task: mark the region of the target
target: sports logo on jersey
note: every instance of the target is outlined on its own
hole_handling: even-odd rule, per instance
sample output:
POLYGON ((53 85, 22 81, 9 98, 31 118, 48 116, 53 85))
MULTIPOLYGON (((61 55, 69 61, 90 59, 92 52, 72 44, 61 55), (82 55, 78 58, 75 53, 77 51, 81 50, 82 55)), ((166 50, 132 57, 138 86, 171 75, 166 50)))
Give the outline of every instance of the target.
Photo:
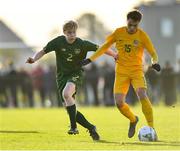
POLYGON ((76 49, 74 50, 75 54, 78 54, 82 51, 80 49, 76 49))
POLYGON ((65 52, 67 50, 64 48, 60 49, 65 52))
POLYGON ((139 42, 138 40, 134 40, 133 42, 134 46, 138 46, 139 42))
POLYGON ((76 77, 72 77, 72 79, 74 82, 78 80, 79 76, 74 76, 76 77))

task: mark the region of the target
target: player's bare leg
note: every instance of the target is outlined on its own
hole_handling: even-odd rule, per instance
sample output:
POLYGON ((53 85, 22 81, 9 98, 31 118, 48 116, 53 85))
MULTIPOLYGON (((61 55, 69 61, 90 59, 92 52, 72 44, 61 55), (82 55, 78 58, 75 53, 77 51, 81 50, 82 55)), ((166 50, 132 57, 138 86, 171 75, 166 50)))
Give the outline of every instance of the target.
POLYGON ((76 118, 76 108, 75 101, 73 97, 73 95, 75 92, 75 84, 71 82, 67 82, 67 83, 63 91, 62 95, 65 101, 65 104, 67 111, 68 112, 71 125, 71 127, 69 131, 68 130, 68 134, 77 134, 79 133, 77 129, 76 118))

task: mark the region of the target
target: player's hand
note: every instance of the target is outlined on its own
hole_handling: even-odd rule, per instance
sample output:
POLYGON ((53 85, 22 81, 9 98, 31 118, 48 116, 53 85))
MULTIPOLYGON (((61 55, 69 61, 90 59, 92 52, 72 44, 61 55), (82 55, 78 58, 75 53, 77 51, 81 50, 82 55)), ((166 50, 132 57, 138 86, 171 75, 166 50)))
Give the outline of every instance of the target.
POLYGON ((159 72, 161 70, 161 66, 157 63, 153 64, 152 63, 152 68, 157 71, 159 72))
POLYGON ((79 62, 80 67, 81 66, 84 66, 92 62, 89 58, 87 59, 85 59, 79 62))
POLYGON ((29 57, 26 62, 26 63, 33 64, 35 62, 33 58, 29 57))
POLYGON ((115 61, 117 61, 119 57, 117 52, 113 57, 115 61))

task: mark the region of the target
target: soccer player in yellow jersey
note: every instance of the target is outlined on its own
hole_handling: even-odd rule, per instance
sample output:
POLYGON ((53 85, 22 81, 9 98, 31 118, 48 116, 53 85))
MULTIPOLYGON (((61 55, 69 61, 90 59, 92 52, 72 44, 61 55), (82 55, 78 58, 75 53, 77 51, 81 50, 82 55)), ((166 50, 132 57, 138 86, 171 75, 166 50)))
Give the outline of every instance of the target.
POLYGON ((116 44, 116 48, 118 51, 118 58, 116 61, 115 73, 114 92, 114 96, 116 103, 118 109, 124 116, 130 120, 130 124, 128 134, 129 139, 134 136, 135 132, 136 125, 138 121, 138 117, 133 113, 129 107, 129 105, 125 102, 125 98, 129 88, 129 85, 132 84, 140 101, 142 105, 142 111, 144 114, 148 124, 150 127, 154 128, 153 117, 153 112, 151 102, 148 97, 146 91, 147 87, 146 82, 143 71, 142 59, 144 50, 145 47, 151 56, 152 60, 152 66, 155 70, 160 71, 160 66, 158 63, 158 57, 155 49, 148 35, 142 30, 138 28, 140 22, 143 15, 137 10, 133 10, 127 14, 127 26, 125 27, 118 28, 108 37, 106 41, 91 57, 80 62, 81 65, 85 65, 93 61, 107 51, 108 48, 114 43, 116 44))

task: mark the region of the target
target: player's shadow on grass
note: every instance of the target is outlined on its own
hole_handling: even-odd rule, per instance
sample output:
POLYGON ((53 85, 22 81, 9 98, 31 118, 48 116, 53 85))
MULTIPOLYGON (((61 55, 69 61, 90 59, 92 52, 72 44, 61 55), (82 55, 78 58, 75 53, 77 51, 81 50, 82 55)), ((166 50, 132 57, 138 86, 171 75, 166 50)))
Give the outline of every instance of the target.
POLYGON ((8 130, 0 130, 0 133, 40 133, 37 131, 22 131, 8 130))
POLYGON ((132 142, 120 142, 122 141, 117 142, 113 141, 100 140, 96 142, 103 143, 111 144, 122 145, 133 145, 148 146, 180 146, 180 142, 178 141, 162 141, 160 140, 156 142, 138 142, 140 141, 136 142, 138 141, 132 142))

